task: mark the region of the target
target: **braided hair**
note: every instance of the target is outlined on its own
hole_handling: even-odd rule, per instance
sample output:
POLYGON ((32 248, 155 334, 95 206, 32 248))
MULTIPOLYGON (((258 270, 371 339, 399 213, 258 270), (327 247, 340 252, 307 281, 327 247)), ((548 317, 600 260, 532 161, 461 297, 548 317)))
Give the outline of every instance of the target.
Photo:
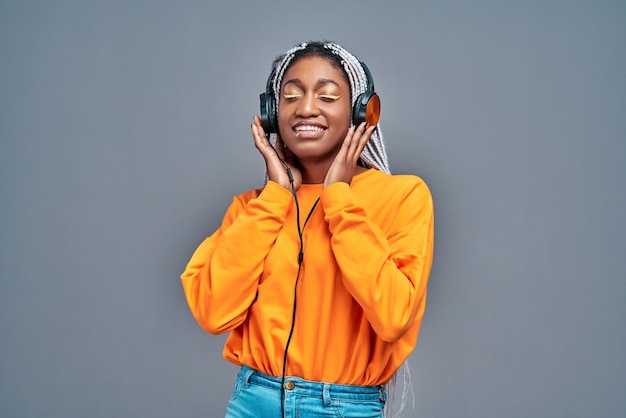
MULTIPOLYGON (((359 60, 353 55, 342 47, 332 42, 320 42, 316 41, 303 43, 292 48, 275 60, 273 64, 273 70, 274 78, 272 82, 273 90, 277 105, 280 100, 280 89, 283 77, 289 67, 299 59, 306 56, 319 56, 327 59, 336 67, 342 69, 350 87, 351 95, 351 108, 354 109, 357 97, 367 91, 367 76, 359 60)), ((381 131, 378 124, 370 139, 362 152, 359 160, 362 165, 368 168, 374 168, 386 173, 390 174, 390 169, 381 131)))

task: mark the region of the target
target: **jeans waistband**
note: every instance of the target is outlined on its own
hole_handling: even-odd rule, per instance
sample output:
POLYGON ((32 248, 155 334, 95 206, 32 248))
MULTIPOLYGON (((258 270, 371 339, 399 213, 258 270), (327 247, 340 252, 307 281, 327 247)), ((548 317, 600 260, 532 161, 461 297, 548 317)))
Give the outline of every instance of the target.
MULTIPOLYGON (((303 396, 313 396, 323 398, 325 402, 335 399, 366 400, 386 400, 386 394, 382 386, 364 386, 317 382, 291 376, 285 376, 284 382, 284 387, 285 393, 303 396)), ((280 391, 283 378, 270 376, 244 365, 239 373, 239 377, 244 385, 254 384, 258 384, 280 391)))

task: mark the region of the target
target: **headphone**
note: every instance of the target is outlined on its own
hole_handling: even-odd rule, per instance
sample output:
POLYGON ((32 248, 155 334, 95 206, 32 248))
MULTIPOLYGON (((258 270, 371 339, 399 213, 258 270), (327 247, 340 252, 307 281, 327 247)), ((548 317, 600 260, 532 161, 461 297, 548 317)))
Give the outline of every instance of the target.
MULTIPOLYGON (((380 117, 380 99, 374 89, 374 84, 372 76, 367 66, 363 62, 359 61, 365 73, 367 82, 366 91, 358 96, 352 110, 352 122, 354 126, 358 126, 365 121, 367 126, 373 126, 377 125, 380 117)), ((266 134, 274 133, 278 133, 278 122, 277 105, 273 87, 273 82, 276 72, 275 67, 270 74, 267 80, 265 92, 260 94, 260 116, 263 128, 266 134)))

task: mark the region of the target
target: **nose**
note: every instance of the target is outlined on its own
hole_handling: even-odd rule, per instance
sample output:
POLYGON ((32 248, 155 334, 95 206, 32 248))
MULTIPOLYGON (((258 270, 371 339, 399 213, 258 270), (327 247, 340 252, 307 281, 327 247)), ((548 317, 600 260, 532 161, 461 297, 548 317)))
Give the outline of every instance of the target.
POLYGON ((317 101, 315 95, 312 93, 307 93, 299 100, 298 105, 296 111, 297 116, 304 117, 308 117, 317 116, 319 113, 319 109, 317 105, 317 101))

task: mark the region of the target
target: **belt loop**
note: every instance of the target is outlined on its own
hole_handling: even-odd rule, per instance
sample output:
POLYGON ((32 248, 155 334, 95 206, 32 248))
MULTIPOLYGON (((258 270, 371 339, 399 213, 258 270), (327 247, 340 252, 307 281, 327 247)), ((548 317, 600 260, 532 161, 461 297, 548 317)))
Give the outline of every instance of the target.
POLYGON ((323 401, 325 406, 329 406, 331 405, 330 388, 330 384, 326 383, 323 383, 323 401))
POLYGON ((256 370, 249 367, 245 365, 243 365, 240 372, 241 380, 245 387, 249 387, 249 381, 251 377, 256 371, 256 370))
POLYGON ((384 403, 386 403, 387 397, 387 393, 386 393, 384 385, 379 385, 379 392, 380 400, 384 403))

